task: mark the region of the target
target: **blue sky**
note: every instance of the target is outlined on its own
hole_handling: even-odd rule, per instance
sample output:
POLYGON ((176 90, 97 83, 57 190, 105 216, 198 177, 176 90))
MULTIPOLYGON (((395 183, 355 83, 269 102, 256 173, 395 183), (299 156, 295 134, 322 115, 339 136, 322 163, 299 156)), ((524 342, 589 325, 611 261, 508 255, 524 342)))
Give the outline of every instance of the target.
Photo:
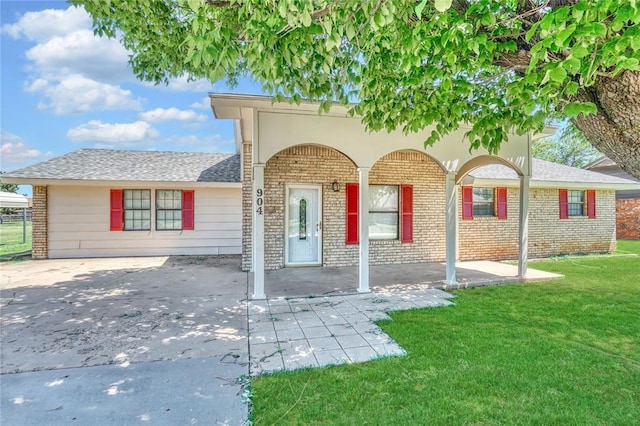
MULTIPOLYGON (((260 93, 259 85, 247 80, 230 90, 223 82, 212 83, 204 80, 188 83, 185 78, 175 79, 167 86, 155 86, 137 80, 127 62, 128 52, 115 40, 93 36, 90 16, 83 10, 60 0, 50 1, 0 0, 1 20, 0 28, 1 54, 1 131, 0 170, 7 172, 82 148, 95 148, 217 152, 234 152, 232 123, 225 120, 214 120, 208 100, 208 92, 260 93)), ((19 192, 30 195, 30 187, 21 187, 19 192)))

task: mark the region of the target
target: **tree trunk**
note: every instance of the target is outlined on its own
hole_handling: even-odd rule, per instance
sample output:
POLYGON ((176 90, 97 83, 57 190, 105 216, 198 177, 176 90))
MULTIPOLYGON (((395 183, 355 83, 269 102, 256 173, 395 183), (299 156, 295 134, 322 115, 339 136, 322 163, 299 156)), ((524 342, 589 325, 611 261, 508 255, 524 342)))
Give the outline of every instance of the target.
POLYGON ((618 164, 623 169, 640 180, 640 71, 624 71, 614 78, 600 77, 595 85, 578 93, 578 100, 596 103, 599 112, 586 116, 580 115, 572 120, 576 126, 592 144, 596 148, 618 164))

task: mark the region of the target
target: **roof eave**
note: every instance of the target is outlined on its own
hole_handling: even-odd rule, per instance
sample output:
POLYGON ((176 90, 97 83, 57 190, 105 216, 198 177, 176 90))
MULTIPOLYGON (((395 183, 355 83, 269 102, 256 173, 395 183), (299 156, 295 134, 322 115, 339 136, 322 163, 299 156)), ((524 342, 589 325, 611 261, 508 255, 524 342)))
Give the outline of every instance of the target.
POLYGON ((160 187, 169 189, 176 188, 242 188, 242 182, 209 182, 187 181, 159 181, 137 180, 113 180, 69 179, 41 178, 13 177, 8 177, 2 176, 2 182, 15 184, 39 186, 97 186, 120 187, 139 187, 144 186, 149 187, 160 188, 160 187))
MULTIPOLYGON (((532 188, 585 189, 610 190, 627 190, 640 189, 640 184, 632 183, 590 182, 576 182, 539 180, 531 179, 529 185, 532 188)), ((499 186, 512 187, 519 187, 519 180, 515 179, 500 179, 474 178, 470 184, 476 186, 480 186, 495 187, 499 186)))

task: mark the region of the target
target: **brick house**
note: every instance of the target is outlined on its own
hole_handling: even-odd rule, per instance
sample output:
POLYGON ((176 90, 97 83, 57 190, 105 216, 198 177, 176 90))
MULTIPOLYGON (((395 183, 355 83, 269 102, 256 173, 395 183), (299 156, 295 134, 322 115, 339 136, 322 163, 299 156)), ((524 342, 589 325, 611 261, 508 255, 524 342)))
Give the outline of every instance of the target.
POLYGON ((318 104, 304 103, 297 106, 273 102, 268 97, 211 94, 211 103, 216 119, 234 119, 237 139, 242 143, 243 268, 253 271, 254 298, 265 298, 264 270, 311 265, 328 267, 359 266, 358 291, 369 291, 369 265, 424 262, 446 262, 446 283, 456 283, 455 259, 518 259, 519 278, 526 278, 528 254, 539 257, 563 253, 606 252, 615 248, 615 190, 638 187, 633 182, 530 159, 530 143, 537 135, 512 135, 495 155, 482 150, 470 152, 464 140, 465 125, 425 150, 423 142, 433 128, 417 133, 390 132, 367 133, 358 117, 347 117, 345 108, 334 106, 329 114, 317 115, 318 104))
POLYGON ((519 278, 526 279, 528 256, 539 257, 565 253, 606 252, 615 248, 615 190, 640 188, 636 182, 531 159, 529 150, 533 135, 512 135, 496 155, 481 150, 470 152, 464 138, 465 126, 425 150, 423 143, 431 129, 408 135, 398 132, 367 133, 358 117, 347 117, 345 108, 335 105, 329 114, 318 115, 318 104, 273 103, 269 97, 210 94, 215 118, 235 120, 236 155, 99 150, 81 150, 1 176, 7 182, 34 185, 34 258, 57 257, 193 254, 242 254, 242 269, 253 272, 254 298, 265 298, 264 270, 308 266, 359 266, 358 291, 369 291, 369 265, 446 261, 446 284, 456 283, 455 260, 518 259, 519 278))
MULTIPOLYGON (((616 190, 616 230, 618 239, 627 239, 640 240, 640 189, 630 190, 616 190)), ((640 181, 627 173, 623 170, 612 160, 605 156, 603 156, 586 166, 585 169, 604 174, 640 182, 640 181)))

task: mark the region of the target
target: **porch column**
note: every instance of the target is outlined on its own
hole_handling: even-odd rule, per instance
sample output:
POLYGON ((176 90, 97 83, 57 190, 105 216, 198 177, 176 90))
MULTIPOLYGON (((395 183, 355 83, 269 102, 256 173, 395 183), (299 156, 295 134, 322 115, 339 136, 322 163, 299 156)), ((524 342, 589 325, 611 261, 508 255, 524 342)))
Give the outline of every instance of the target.
POLYGON ((527 272, 528 248, 528 225, 529 209, 528 205, 529 195, 529 182, 530 178, 527 176, 520 176, 520 192, 519 215, 519 242, 518 277, 520 279, 525 279, 527 272))
POLYGON ((251 299, 266 299, 264 284, 264 168, 265 164, 253 164, 253 219, 254 268, 254 292, 251 299))
POLYGON ((359 233, 359 282, 358 291, 364 293, 370 292, 369 283, 369 235, 368 231, 369 223, 368 199, 369 171, 370 167, 358 167, 359 177, 359 221, 358 225, 359 233))
POLYGON ((445 194, 446 194, 446 245, 446 275, 445 284, 450 285, 454 285, 457 283, 455 262, 456 262, 457 223, 458 199, 458 188, 455 181, 456 176, 455 172, 449 172, 446 176, 445 194))

